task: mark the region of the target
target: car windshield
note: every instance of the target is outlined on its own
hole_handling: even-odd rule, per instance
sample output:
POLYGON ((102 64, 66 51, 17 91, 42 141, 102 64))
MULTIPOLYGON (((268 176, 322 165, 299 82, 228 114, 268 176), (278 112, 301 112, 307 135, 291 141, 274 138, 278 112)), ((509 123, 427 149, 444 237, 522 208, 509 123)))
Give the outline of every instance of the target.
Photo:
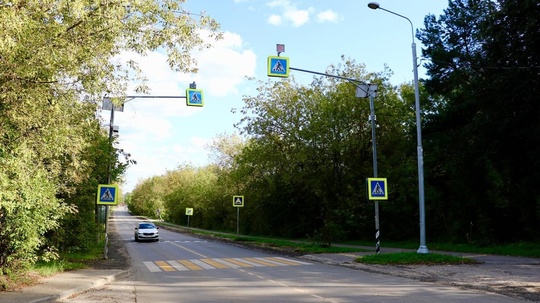
POLYGON ((139 229, 155 229, 155 225, 151 224, 139 224, 139 229))

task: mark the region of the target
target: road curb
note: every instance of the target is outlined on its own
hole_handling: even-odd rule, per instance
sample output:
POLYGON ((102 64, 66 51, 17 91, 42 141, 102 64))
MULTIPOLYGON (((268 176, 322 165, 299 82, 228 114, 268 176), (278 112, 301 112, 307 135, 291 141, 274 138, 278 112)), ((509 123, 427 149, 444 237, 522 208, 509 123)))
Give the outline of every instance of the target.
POLYGON ((57 294, 34 300, 28 302, 30 303, 36 303, 55 302, 58 300, 65 299, 69 297, 86 291, 90 289, 104 285, 114 281, 121 278, 128 276, 130 270, 125 270, 115 274, 109 275, 94 279, 94 281, 89 282, 86 284, 67 290, 61 292, 57 294))

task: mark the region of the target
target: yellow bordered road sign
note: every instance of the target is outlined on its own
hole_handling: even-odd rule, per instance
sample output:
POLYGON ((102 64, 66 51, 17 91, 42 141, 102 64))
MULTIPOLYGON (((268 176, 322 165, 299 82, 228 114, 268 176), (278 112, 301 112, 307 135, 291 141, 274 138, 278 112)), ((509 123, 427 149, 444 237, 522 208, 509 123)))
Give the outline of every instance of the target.
POLYGON ((233 196, 233 206, 236 207, 244 207, 244 196, 233 196))
POLYGON ((118 187, 117 185, 105 184, 100 184, 99 186, 98 184, 97 199, 97 204, 100 205, 117 205, 118 203, 118 187))
POLYGON ((268 59, 267 67, 268 71, 268 76, 279 77, 289 77, 289 57, 269 56, 268 59))
POLYGON ((371 200, 388 200, 388 196, 387 179, 385 178, 368 178, 368 199, 371 200))
POLYGON ((202 107, 204 104, 204 100, 203 91, 199 89, 194 89, 188 88, 190 89, 186 89, 186 105, 189 106, 197 106, 202 107))

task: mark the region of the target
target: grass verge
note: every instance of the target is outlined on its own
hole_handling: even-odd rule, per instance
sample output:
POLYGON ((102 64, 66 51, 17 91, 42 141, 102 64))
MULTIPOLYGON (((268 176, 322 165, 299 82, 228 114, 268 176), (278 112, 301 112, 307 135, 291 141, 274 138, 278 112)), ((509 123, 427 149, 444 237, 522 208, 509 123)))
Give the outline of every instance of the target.
MULTIPOLYGON (((434 242, 430 243, 427 243, 428 247, 431 252, 436 251, 459 252, 466 253, 485 254, 511 256, 527 257, 534 258, 540 258, 540 242, 527 242, 498 245, 482 245, 459 243, 447 243, 434 242)), ((414 250, 418 249, 418 242, 408 241, 410 242, 382 242, 383 249, 386 247, 410 249, 414 250)), ((361 241, 349 241, 343 244, 352 245, 358 245, 371 246, 374 244, 361 241)))
MULTIPOLYGON (((308 241, 251 236, 238 235, 230 233, 205 230, 180 226, 166 222, 157 222, 157 224, 197 234, 227 239, 232 241, 249 243, 260 246, 269 247, 300 253, 307 253, 311 254, 322 253, 336 253, 373 251, 373 249, 365 249, 350 246, 355 246, 374 247, 374 242, 356 241, 348 241, 344 243, 334 243, 337 245, 329 247, 308 241), (344 246, 339 246, 336 244, 344 244, 344 246)), ((471 244, 441 243, 434 242, 428 244, 430 252, 428 255, 436 255, 435 251, 461 252, 465 253, 486 254, 540 258, 540 243, 517 243, 502 245, 494 245, 486 246, 471 244)), ((401 248, 414 250, 418 249, 418 242, 414 241, 406 242, 384 242, 383 247, 401 248)))
POLYGON ((364 256, 357 258, 354 262, 369 264, 392 265, 447 265, 470 264, 476 264, 479 262, 472 259, 442 254, 435 253, 423 254, 419 254, 415 252, 401 252, 399 253, 377 254, 364 256))
POLYGON ((155 222, 159 225, 200 235, 223 239, 234 242, 256 246, 263 248, 269 248, 288 252, 308 254, 329 253, 363 252, 367 250, 361 248, 349 247, 326 246, 307 241, 297 241, 289 239, 283 239, 263 237, 239 235, 222 232, 216 232, 191 228, 188 228, 164 222, 155 222))
POLYGON ((97 260, 103 257, 103 244, 98 244, 87 252, 81 252, 61 253, 59 260, 43 261, 39 261, 27 270, 15 272, 0 276, 0 291, 21 289, 20 288, 36 284, 41 278, 51 276, 62 272, 87 268, 87 263, 93 261, 97 260))

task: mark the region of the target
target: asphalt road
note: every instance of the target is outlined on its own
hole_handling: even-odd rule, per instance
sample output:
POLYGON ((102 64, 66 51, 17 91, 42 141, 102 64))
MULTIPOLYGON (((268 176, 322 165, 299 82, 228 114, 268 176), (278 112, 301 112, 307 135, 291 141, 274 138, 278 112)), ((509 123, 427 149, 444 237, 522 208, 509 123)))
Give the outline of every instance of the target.
POLYGON ((110 223, 115 225, 124 241, 131 259, 132 275, 130 279, 115 282, 109 285, 75 298, 63 301, 72 303, 93 302, 135 302, 139 303, 162 302, 273 302, 355 302, 475 302, 479 303, 524 302, 503 296, 439 285, 386 275, 377 274, 290 257, 286 257, 248 249, 218 241, 209 240, 167 230, 160 229, 160 242, 136 243, 133 238, 134 227, 140 220, 129 215, 126 210, 118 209, 110 223))

